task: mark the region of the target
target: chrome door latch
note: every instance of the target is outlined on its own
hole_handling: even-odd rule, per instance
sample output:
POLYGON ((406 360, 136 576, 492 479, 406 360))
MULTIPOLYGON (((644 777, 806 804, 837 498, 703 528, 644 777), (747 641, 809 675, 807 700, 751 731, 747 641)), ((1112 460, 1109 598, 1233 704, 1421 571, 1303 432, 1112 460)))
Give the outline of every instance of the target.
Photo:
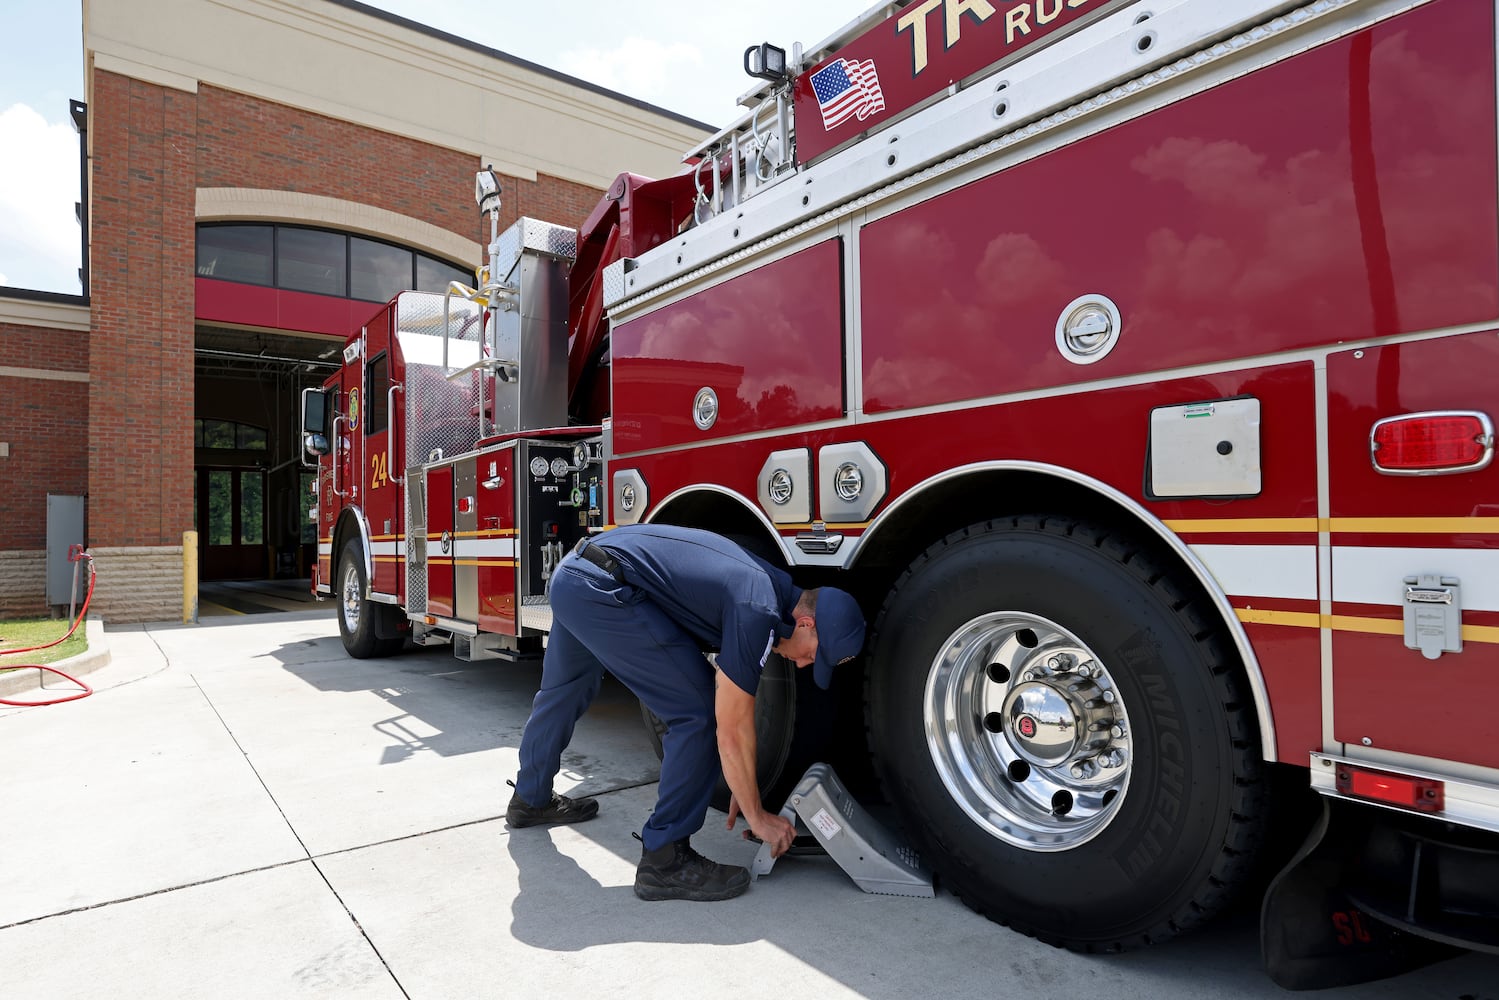
POLYGON ((1445 652, 1462 652, 1460 582, 1457 578, 1426 574, 1404 577, 1404 631, 1406 648, 1419 650, 1426 659, 1436 660, 1445 652))

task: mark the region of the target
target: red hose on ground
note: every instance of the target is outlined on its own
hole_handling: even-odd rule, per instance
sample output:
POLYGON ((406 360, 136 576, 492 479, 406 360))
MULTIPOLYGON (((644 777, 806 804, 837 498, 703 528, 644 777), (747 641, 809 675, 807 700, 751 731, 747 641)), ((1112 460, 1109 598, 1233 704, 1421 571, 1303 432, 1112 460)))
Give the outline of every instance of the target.
MULTIPOLYGON (((34 669, 54 674, 75 685, 82 690, 58 698, 41 701, 23 701, 0 699, 0 705, 18 707, 38 707, 60 704, 81 699, 93 693, 93 689, 81 681, 53 667, 36 664, 20 664, 8 668, 0 659, 0 669, 34 669)), ((63 642, 72 636, 84 618, 95 587, 96 575, 92 557, 82 550, 81 546, 74 546, 73 561, 88 560, 89 584, 85 600, 67 633, 53 642, 33 647, 5 651, 1 656, 7 656, 50 648, 63 642)))

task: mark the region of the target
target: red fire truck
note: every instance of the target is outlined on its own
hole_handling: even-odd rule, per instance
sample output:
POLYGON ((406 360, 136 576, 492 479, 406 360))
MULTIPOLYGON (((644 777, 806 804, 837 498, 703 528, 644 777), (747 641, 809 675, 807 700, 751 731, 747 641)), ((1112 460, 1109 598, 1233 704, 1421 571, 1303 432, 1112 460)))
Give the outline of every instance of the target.
POLYGON ((1499 950, 1499 726, 1480 698, 1499 674, 1499 469, 1491 465, 1499 361, 1495 0, 912 0, 882 5, 814 47, 749 49, 744 118, 687 154, 684 174, 658 181, 623 173, 579 230, 524 218, 498 233, 498 183, 481 172, 477 194, 494 233, 476 288, 400 295, 347 341, 342 370, 304 398, 306 441, 319 466, 317 594, 335 597, 346 648, 360 658, 440 642, 466 660, 537 653, 551 624, 546 586, 555 563, 584 535, 642 521, 709 527, 757 546, 809 584, 834 582, 860 596, 872 626, 865 654, 830 706, 809 706, 791 671, 773 671, 761 689, 761 782, 775 784, 804 717, 853 708, 859 745, 909 835, 949 888, 991 918, 1073 949, 1108 951, 1159 941, 1202 922, 1253 880, 1294 786, 1320 791, 1321 821, 1265 898, 1263 937, 1271 971, 1288 986, 1328 983, 1323 953, 1357 955, 1360 976, 1434 957, 1438 942, 1499 950))

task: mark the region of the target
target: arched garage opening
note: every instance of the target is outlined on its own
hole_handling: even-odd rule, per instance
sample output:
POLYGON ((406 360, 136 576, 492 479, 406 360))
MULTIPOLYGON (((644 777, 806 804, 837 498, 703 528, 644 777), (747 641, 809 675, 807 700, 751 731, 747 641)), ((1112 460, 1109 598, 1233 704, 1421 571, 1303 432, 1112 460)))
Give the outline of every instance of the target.
POLYGON ((435 254, 363 233, 289 222, 201 221, 196 230, 194 461, 194 520, 199 540, 199 571, 202 581, 306 577, 314 559, 315 539, 308 516, 312 478, 302 463, 297 412, 301 389, 320 385, 338 367, 343 341, 398 292, 409 288, 442 291, 452 279, 472 283, 468 270, 435 254))

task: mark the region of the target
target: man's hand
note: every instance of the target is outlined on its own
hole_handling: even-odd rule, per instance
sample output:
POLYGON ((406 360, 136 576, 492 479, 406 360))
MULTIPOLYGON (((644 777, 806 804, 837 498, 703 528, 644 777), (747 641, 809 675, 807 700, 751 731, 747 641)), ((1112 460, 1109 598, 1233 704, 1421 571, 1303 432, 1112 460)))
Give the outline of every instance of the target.
MULTIPOLYGON (((768 812, 762 809, 757 821, 746 814, 745 819, 751 829, 744 832, 746 839, 751 833, 763 842, 769 843, 772 848, 772 857, 779 857, 787 851, 795 839, 795 828, 793 824, 780 815, 768 812)), ((737 819, 741 814, 736 797, 731 795, 726 829, 733 830, 737 819)))

